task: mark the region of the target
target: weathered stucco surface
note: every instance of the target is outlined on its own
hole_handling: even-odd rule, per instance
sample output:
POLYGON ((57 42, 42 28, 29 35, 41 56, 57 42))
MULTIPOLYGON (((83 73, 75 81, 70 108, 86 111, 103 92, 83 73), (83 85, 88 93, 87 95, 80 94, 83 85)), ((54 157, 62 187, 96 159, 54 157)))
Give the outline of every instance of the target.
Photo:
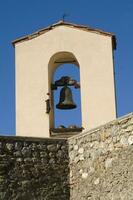
POLYGON ((85 130, 91 129, 115 119, 116 117, 115 95, 114 86, 113 58, 112 41, 112 37, 110 36, 98 34, 94 32, 85 31, 61 25, 33 39, 21 42, 15 45, 16 78, 16 132, 17 136, 40 137, 50 137, 49 130, 50 128, 54 128, 54 124, 53 107, 48 115, 46 112, 46 105, 45 101, 49 98, 51 99, 51 108, 53 104, 50 86, 52 81, 53 73, 57 66, 56 61, 63 60, 73 60, 74 57, 79 64, 80 72, 81 95, 82 125, 85 130), (89 123, 87 122, 89 117, 89 123), (50 96, 47 95, 48 92, 50 96), (58 55, 60 55, 58 59, 58 55))
POLYGON ((9 137, 0 137, 0 200, 26 200, 30 199, 35 200, 59 200, 57 199, 65 200, 133 200, 133 123, 133 114, 130 114, 91 131, 66 139, 43 139, 31 138, 9 137))

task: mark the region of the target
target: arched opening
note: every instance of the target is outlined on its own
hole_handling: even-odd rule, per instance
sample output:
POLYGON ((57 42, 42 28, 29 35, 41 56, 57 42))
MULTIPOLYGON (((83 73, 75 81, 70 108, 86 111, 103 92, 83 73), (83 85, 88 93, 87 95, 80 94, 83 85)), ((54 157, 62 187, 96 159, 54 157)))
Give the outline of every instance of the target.
POLYGON ((57 132, 76 130, 76 131, 80 131, 82 130, 81 109, 81 105, 80 84, 80 69, 77 60, 73 54, 68 52, 61 52, 56 54, 50 59, 49 66, 49 89, 50 101, 51 107, 49 115, 50 125, 50 130, 57 132), (76 105, 76 108, 72 109, 68 106, 68 107, 64 109, 64 106, 59 109, 57 105, 60 103, 60 98, 62 89, 66 87, 66 86, 58 84, 57 83, 57 82, 62 80, 63 77, 69 77, 70 80, 68 84, 67 84, 67 88, 70 90, 71 94, 70 96, 72 97, 71 102, 76 105))
MULTIPOLYGON (((61 87, 56 90, 54 90, 54 122, 55 128, 57 128, 61 126, 68 127, 74 125, 77 127, 81 127, 81 106, 80 93, 80 89, 76 89, 72 86, 69 86, 72 92, 72 97, 73 101, 76 105, 77 107, 74 109, 67 110, 63 109, 60 109, 56 108, 56 104, 57 106, 60 100, 60 93, 63 87, 61 87)), ((79 68, 76 65, 72 64, 61 64, 56 70, 54 74, 54 82, 60 79, 60 77, 64 76, 64 75, 72 78, 72 79, 77 81, 80 82, 79 72, 79 68)))

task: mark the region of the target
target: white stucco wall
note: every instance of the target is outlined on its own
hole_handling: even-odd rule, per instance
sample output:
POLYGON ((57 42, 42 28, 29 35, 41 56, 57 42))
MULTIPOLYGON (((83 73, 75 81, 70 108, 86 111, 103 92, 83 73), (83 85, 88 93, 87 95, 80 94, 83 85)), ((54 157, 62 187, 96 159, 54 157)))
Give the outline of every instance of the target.
POLYGON ((80 66, 81 95, 82 113, 82 126, 87 130, 103 124, 116 118, 114 85, 113 68, 112 41, 111 36, 103 35, 80 30, 64 26, 60 26, 31 40, 24 41, 16 44, 15 46, 16 60, 16 135, 42 137, 49 137, 49 114, 46 114, 45 101, 48 98, 47 93, 49 92, 48 81, 48 66, 50 59, 55 53, 62 52, 72 52, 76 58, 80 66))

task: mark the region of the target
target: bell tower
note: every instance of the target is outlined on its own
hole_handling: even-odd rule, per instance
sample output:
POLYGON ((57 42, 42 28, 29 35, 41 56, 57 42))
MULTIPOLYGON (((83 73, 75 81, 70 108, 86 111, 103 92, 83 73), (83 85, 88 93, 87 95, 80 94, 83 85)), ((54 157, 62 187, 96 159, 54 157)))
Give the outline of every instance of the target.
POLYGON ((45 137, 49 137, 55 133, 57 134, 61 132, 78 132, 87 131, 91 129, 115 119, 116 115, 115 89, 114 76, 113 55, 113 51, 116 47, 115 36, 110 33, 84 26, 69 23, 62 21, 40 30, 30 35, 17 39, 13 43, 15 50, 16 74, 16 135, 20 136, 45 137), (80 91, 82 124, 81 127, 75 126, 61 127, 55 127, 54 114, 54 105, 61 110, 67 110, 76 109, 78 103, 73 98, 72 88, 80 91), (64 73, 57 81, 53 79, 55 71, 61 63, 73 63, 78 67, 80 75, 80 82, 71 76, 68 76, 64 73), (60 93, 58 103, 55 105, 54 99, 54 93, 60 89, 60 93))

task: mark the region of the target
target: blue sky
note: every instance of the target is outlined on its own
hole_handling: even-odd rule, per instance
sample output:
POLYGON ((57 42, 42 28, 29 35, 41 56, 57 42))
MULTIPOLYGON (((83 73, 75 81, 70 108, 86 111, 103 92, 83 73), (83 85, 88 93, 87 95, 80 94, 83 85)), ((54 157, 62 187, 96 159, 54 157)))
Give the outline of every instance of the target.
POLYGON ((15 81, 14 75, 15 71, 14 56, 14 49, 11 44, 11 41, 22 36, 33 32, 40 28, 42 28, 56 22, 62 18, 63 13, 68 13, 67 21, 90 26, 96 28, 102 29, 109 32, 113 32, 117 38, 117 49, 115 52, 115 65, 116 81, 116 85, 118 116, 124 115, 133 111, 133 94, 132 90, 133 80, 133 24, 133 0, 61 0, 25 0, 21 1, 15 0, 0 0, 0 133, 3 134, 13 135, 15 132, 15 81))

